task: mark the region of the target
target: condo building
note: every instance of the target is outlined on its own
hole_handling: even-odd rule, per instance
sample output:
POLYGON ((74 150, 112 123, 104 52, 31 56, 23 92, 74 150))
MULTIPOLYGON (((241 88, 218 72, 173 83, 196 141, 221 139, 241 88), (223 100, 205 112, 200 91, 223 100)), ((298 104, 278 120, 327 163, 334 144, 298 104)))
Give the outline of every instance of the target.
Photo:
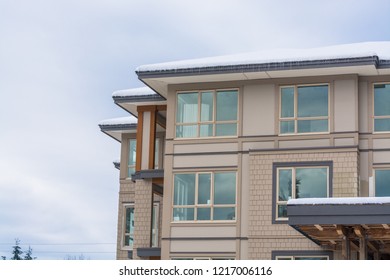
POLYGON ((368 42, 308 49, 283 49, 138 66, 135 72, 145 87, 113 92, 113 101, 127 113, 127 117, 102 121, 99 125, 101 130, 121 143, 120 160, 114 163, 119 170, 119 186, 117 259, 336 259, 390 259, 390 42, 368 42))

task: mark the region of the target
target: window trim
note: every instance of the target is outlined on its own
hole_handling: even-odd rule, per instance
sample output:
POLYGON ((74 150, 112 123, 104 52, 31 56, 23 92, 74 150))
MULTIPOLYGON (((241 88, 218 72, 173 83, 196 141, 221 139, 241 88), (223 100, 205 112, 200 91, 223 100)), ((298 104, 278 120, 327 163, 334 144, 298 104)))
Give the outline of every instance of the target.
POLYGON ((301 162, 274 162, 272 169, 272 224, 288 224, 288 218, 278 218, 276 209, 278 205, 277 203, 278 191, 278 169, 282 168, 294 168, 305 167, 309 168, 311 167, 315 168, 326 167, 328 168, 328 197, 333 197, 333 161, 303 161, 301 162))
POLYGON ((376 194, 376 171, 382 171, 386 170, 390 171, 390 167, 379 167, 377 168, 373 168, 373 196, 376 197, 377 197, 376 194))
POLYGON ((179 224, 188 223, 236 223, 237 219, 238 183, 238 174, 237 170, 219 170, 217 171, 211 171, 177 172, 173 173, 172 181, 173 183, 172 193, 171 214, 171 223, 179 224), (219 204, 216 208, 214 205, 214 177, 215 173, 235 173, 235 204, 219 204), (195 174, 195 186, 194 195, 195 193, 194 201, 195 201, 194 205, 174 205, 174 201, 175 187, 174 183, 175 179, 175 176, 180 174, 195 174), (208 220, 197 220, 197 209, 202 208, 207 208, 213 209, 221 207, 235 207, 235 220, 216 220, 212 219, 208 220), (210 197, 211 204, 198 204, 198 182, 199 174, 211 174, 210 197), (173 214, 175 208, 194 208, 194 220, 174 220, 173 214))
POLYGON ((188 90, 180 91, 176 91, 175 98, 175 104, 174 113, 175 117, 174 134, 174 140, 183 140, 204 139, 227 138, 237 138, 239 134, 240 107, 240 88, 236 88, 223 88, 201 89, 188 90), (237 91, 237 119, 234 121, 216 121, 216 108, 217 104, 216 99, 216 92, 220 91, 237 91), (181 123, 177 121, 178 97, 179 94, 185 94, 188 93, 198 93, 197 122, 181 123), (201 92, 213 92, 213 121, 200 121, 201 111, 201 92), (197 136, 193 137, 177 137, 176 132, 176 127, 179 125, 192 125, 197 126, 197 136), (236 135, 220 136, 215 136, 216 128, 216 124, 236 124, 236 135), (203 124, 213 124, 213 136, 200 136, 200 126, 203 124))
POLYGON ((331 129, 330 130, 331 122, 330 118, 331 114, 331 102, 330 98, 331 92, 331 87, 330 83, 320 83, 316 84, 297 84, 285 85, 279 86, 279 103, 278 126, 278 136, 304 135, 328 134, 330 133, 331 129), (297 92, 298 87, 322 86, 326 85, 328 88, 328 112, 327 117, 322 116, 318 117, 298 117, 298 90, 297 92), (281 113, 282 115, 282 88, 291 88, 292 86, 294 89, 294 117, 286 117, 282 118, 281 113), (298 132, 298 120, 325 120, 325 118, 328 122, 328 130, 319 132, 298 132), (281 121, 294 121, 294 133, 281 133, 281 121))
POLYGON ((390 119, 390 115, 382 116, 375 116, 375 85, 389 85, 390 87, 390 82, 374 82, 376 83, 372 83, 372 133, 375 134, 383 134, 390 133, 390 130, 386 131, 376 131, 375 128, 375 120, 378 119, 390 119))
POLYGON ((278 258, 283 258, 281 257, 289 258, 291 257, 293 261, 295 257, 327 257, 329 261, 330 260, 333 260, 333 253, 332 251, 302 250, 275 250, 271 252, 271 256, 272 260, 278 260, 278 258))
MULTIPOLYGON (((121 242, 121 249, 124 250, 133 250, 133 246, 129 246, 125 245, 126 229, 126 209, 129 208, 133 208, 134 210, 134 217, 135 215, 135 203, 123 203, 122 207, 123 211, 122 223, 121 242)), ((133 245, 134 243, 134 232, 133 233, 133 245)), ((134 231, 134 229, 132 230, 134 231)), ((130 237, 130 234, 129 235, 130 237)))

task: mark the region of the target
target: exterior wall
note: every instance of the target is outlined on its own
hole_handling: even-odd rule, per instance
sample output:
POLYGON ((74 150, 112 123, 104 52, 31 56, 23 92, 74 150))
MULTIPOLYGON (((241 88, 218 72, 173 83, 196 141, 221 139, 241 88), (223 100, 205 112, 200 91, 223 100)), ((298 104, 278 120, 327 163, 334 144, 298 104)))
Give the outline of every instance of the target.
POLYGON ((321 250, 321 248, 286 224, 276 224, 272 219, 272 213, 275 206, 273 194, 273 189, 275 182, 273 182, 273 163, 278 162, 316 162, 333 161, 333 183, 332 188, 334 197, 354 197, 358 196, 358 153, 356 149, 351 150, 319 150, 315 150, 307 152, 299 151, 277 152, 256 152, 250 153, 250 176, 249 217, 249 230, 248 235, 249 259, 271 259, 271 250, 321 250))
MULTIPOLYGON (((322 250, 316 244, 285 224, 276 224, 272 222, 272 162, 333 161, 333 197, 339 197, 372 195, 373 169, 390 166, 390 142, 388 133, 373 133, 373 83, 378 82, 390 81, 390 76, 374 77, 359 77, 355 75, 343 75, 331 76, 244 81, 236 81, 215 83, 169 85, 167 104, 167 121, 164 166, 164 194, 162 211, 160 215, 162 222, 161 239, 162 259, 169 259, 175 257, 233 257, 239 259, 271 259, 272 251, 322 250), (219 170, 237 170, 237 211, 236 222, 180 223, 172 222, 172 209, 173 173, 180 172, 218 171, 219 170), (197 139, 175 139, 176 90, 185 90, 218 89, 221 88, 239 88, 239 121, 237 137, 197 139), (279 136, 279 87, 284 85, 311 84, 324 83, 329 84, 329 133, 279 136)), ((150 247, 150 216, 145 213, 151 213, 151 187, 145 187, 151 182, 137 182, 138 187, 131 183, 121 183, 118 230, 123 219, 121 203, 133 201, 141 207, 136 213, 136 224, 140 226, 139 238, 135 235, 136 247, 150 247), (149 241, 144 238, 149 233, 149 241)), ((122 140, 122 151, 121 178, 126 178, 126 142, 122 140)), ((127 258, 127 252, 120 250, 118 233, 118 258, 127 258)), ((339 259, 341 255, 336 251, 334 258, 339 259)))

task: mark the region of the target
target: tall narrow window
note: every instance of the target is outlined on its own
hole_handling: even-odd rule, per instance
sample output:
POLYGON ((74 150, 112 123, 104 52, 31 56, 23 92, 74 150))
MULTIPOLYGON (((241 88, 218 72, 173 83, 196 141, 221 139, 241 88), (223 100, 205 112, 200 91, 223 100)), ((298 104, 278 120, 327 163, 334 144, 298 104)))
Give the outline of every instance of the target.
POLYGON ((128 163, 128 177, 132 177, 130 176, 135 173, 136 159, 136 139, 130 139, 129 142, 129 146, 128 163))
POLYGON ((125 214, 124 231, 123 246, 132 248, 133 247, 134 239, 134 206, 132 205, 125 205, 124 210, 125 214))
POLYGON ((375 84, 374 87, 374 131, 379 132, 390 131, 390 84, 375 84))
POLYGON ((173 221, 198 221, 221 220, 235 220, 236 204, 236 172, 218 172, 212 173, 199 173, 177 174, 174 177, 173 221))
POLYGON ((219 136, 233 136, 237 135, 238 103, 238 90, 213 90, 209 91, 183 92, 177 94, 176 125, 176 138, 182 138, 208 137, 219 136))
POLYGON ((282 220, 287 218, 287 202, 289 199, 302 198, 320 198, 329 196, 329 188, 328 184, 329 172, 328 167, 316 167, 281 167, 276 169, 277 175, 276 208, 276 219, 282 220))
POLYGON ((159 237, 159 204, 160 203, 156 202, 153 204, 152 215, 152 247, 158 247, 159 245, 159 241, 158 243, 159 237))
POLYGON ((312 133, 327 132, 329 131, 329 100, 328 85, 316 85, 312 86, 292 86, 282 87, 280 93, 280 134, 312 133))

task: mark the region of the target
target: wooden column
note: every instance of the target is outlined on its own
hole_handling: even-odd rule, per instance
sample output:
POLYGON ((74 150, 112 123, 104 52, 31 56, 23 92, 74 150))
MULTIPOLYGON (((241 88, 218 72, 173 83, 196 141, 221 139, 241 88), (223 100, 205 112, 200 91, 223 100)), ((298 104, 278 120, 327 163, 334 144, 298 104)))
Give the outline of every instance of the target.
POLYGON ((357 237, 359 237, 359 260, 367 260, 367 242, 366 233, 364 228, 360 226, 356 226, 355 228, 354 226, 354 231, 357 237))
POLYGON ((141 170, 142 154, 142 148, 143 122, 143 111, 139 110, 138 111, 138 120, 137 124, 136 149, 136 164, 135 171, 139 171, 141 170))

